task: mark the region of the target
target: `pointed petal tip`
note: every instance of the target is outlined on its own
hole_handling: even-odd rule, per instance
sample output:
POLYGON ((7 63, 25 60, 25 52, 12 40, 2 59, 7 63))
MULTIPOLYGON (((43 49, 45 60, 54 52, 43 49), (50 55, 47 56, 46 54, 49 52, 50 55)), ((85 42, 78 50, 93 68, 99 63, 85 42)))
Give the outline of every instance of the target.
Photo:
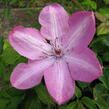
POLYGON ((61 105, 69 101, 73 96, 72 94, 72 97, 71 97, 67 99, 57 100, 59 99, 54 99, 58 105, 61 105))
POLYGON ((72 98, 74 94, 75 90, 75 81, 73 80, 72 79, 68 69, 67 63, 62 60, 60 60, 53 64, 53 66, 52 66, 48 69, 45 71, 44 76, 45 81, 46 85, 47 88, 49 93, 56 103, 60 105, 63 104, 72 98))
POLYGON ((93 81, 99 78, 103 75, 103 65, 102 67, 100 63, 99 66, 99 73, 94 77, 96 78, 91 81, 93 81))
POLYGON ((10 83, 12 87, 17 89, 20 90, 25 90, 27 88, 21 87, 20 87, 15 83, 13 75, 11 73, 10 79, 10 83))
POLYGON ((23 63, 18 64, 13 71, 10 77, 10 82, 12 86, 18 89, 22 89, 21 90, 32 88, 40 83, 43 77, 43 73, 45 69, 46 69, 53 64, 54 60, 54 59, 49 58, 51 59, 46 58, 48 59, 37 61, 31 62, 27 64, 23 63))
MULTIPOLYGON (((12 87, 17 89, 20 90, 26 90, 34 87, 33 85, 32 87, 30 86, 31 87, 26 87, 22 85, 19 85, 13 81, 13 78, 10 78, 10 83, 12 87)), ((40 84, 41 81, 37 82, 36 86, 37 85, 40 84)))
POLYGON ((39 31, 40 30, 38 30, 34 28, 26 28, 22 26, 17 26, 13 28, 9 34, 8 41, 9 39, 10 44, 14 49, 15 50, 21 55, 29 59, 33 60, 40 59, 40 57, 44 56, 45 54, 42 52, 48 52, 51 48, 52 47, 48 44, 44 42, 44 37, 43 39, 39 31))
POLYGON ((12 37, 15 32, 20 30, 24 28, 23 26, 19 25, 17 26, 16 26, 13 28, 12 29, 9 33, 8 40, 11 44, 12 37))

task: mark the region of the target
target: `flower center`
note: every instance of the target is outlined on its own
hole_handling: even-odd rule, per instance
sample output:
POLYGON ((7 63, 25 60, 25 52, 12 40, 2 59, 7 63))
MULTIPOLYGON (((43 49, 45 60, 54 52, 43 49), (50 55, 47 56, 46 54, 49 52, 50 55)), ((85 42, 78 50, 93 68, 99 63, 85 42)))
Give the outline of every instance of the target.
POLYGON ((54 50, 56 55, 59 56, 61 56, 62 53, 60 49, 56 49, 54 50))

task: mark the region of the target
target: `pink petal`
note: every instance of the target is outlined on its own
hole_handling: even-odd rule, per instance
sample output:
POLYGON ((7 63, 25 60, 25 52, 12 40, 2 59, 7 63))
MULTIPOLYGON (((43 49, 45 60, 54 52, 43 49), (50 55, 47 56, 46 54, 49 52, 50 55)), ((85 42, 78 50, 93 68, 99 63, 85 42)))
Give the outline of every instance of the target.
POLYGON ((44 56, 43 52, 45 53, 49 51, 50 51, 51 47, 50 49, 50 45, 48 45, 45 41, 44 43, 44 39, 42 39, 41 35, 38 30, 37 30, 33 28, 25 28, 22 26, 18 26, 14 28, 10 33, 9 37, 9 41, 13 48, 20 54, 28 58, 33 60, 44 56))
POLYGON ((69 17, 67 13, 62 6, 56 3, 49 5, 44 8, 43 9, 40 14, 39 19, 40 24, 42 25, 41 34, 48 39, 53 39, 53 40, 57 37, 59 37, 66 33, 68 29, 68 21, 69 17))
POLYGON ((13 71, 11 75, 10 81, 13 87, 20 89, 26 89, 31 88, 36 85, 40 83, 43 75, 43 71, 49 67, 49 66, 53 64, 54 60, 55 59, 49 58, 46 59, 41 61, 34 61, 32 64, 32 62, 27 64, 21 63, 17 65, 17 66, 13 71))
POLYGON ((51 66, 53 67, 49 67, 44 74, 44 76, 47 88, 49 92, 54 99, 58 104, 62 104, 72 98, 74 94, 75 87, 75 83, 72 79, 70 74, 66 63, 65 62, 65 61, 58 59, 60 60, 56 60, 56 62, 51 66))
POLYGON ((102 70, 101 65, 100 65, 98 60, 96 56, 93 51, 92 51, 88 48, 80 48, 82 47, 73 49, 71 53, 65 56, 66 60, 68 63, 69 68, 72 75, 72 77, 74 80, 78 80, 86 82, 90 82, 98 78, 102 75, 102 70))
POLYGON ((94 13, 92 12, 83 11, 81 12, 77 12, 72 15, 69 19, 69 21, 70 29, 68 33, 64 38, 65 48, 66 46, 68 50, 69 49, 76 46, 88 46, 88 45, 91 41, 92 40, 96 29, 95 26, 95 20, 94 13), (67 44, 66 42, 67 39, 67 44))

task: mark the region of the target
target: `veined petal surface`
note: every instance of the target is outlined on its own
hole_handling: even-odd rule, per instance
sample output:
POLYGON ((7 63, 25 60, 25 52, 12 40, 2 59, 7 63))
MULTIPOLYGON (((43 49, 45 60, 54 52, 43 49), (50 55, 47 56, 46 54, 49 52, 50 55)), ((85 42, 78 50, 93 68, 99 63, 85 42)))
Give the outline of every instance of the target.
POLYGON ((71 15, 73 16, 70 16, 69 21, 69 30, 67 35, 63 37, 63 43, 66 49, 70 49, 75 47, 78 46, 85 46, 85 47, 89 45, 89 44, 92 40, 94 36, 96 28, 95 27, 95 19, 94 14, 93 12, 83 11, 81 12, 77 12, 71 15))
POLYGON ((39 16, 39 21, 42 26, 41 30, 41 34, 46 38, 50 40, 50 39, 54 40, 59 37, 64 35, 67 31, 69 26, 68 25, 68 21, 69 17, 67 13, 62 6, 56 3, 49 5, 42 9, 42 10, 39 16))
POLYGON ((84 48, 78 47, 80 48, 76 48, 72 50, 72 52, 65 56, 67 62, 71 73, 72 74, 72 78, 75 80, 78 80, 86 82, 90 82, 98 78, 102 75, 102 69, 101 65, 100 65, 98 60, 96 56, 93 51, 92 51, 88 48, 84 48))
POLYGON ((50 52, 51 48, 52 47, 48 44, 46 42, 42 37, 40 33, 37 29, 31 28, 25 28, 22 26, 18 26, 14 28, 10 33, 9 37, 9 41, 12 46, 17 52, 23 56, 24 56, 32 60, 39 59, 39 58, 44 56, 44 52, 45 54, 50 52))
POLYGON ((46 85, 48 90, 50 94, 58 104, 62 104, 65 103, 65 102, 73 97, 75 88, 75 84, 74 80, 72 80, 68 67, 64 60, 60 59, 58 60, 50 67, 44 72, 44 76, 46 85))
POLYGON ((22 63, 18 64, 17 66, 13 71, 10 78, 10 83, 11 81, 12 86, 18 89, 26 89, 31 88, 36 85, 40 83, 43 75, 44 70, 45 70, 53 64, 54 60, 53 58, 46 58, 48 59, 44 59, 39 61, 29 62, 28 64, 22 63))

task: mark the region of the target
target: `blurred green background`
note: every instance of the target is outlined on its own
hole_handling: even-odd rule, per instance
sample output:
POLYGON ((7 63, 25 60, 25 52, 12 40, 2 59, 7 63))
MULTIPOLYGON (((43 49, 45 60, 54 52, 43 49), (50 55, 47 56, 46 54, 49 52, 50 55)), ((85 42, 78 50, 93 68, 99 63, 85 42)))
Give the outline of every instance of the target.
POLYGON ((0 0, 0 109, 109 109, 109 0, 0 0), (18 25, 22 25, 27 27, 31 27, 40 28, 40 26, 38 23, 38 16, 40 11, 43 7, 47 5, 55 2, 59 3, 66 9, 70 16, 73 12, 84 10, 87 11, 94 11, 96 18, 96 24, 97 30, 95 36, 93 40, 89 46, 96 54, 99 60, 103 67, 103 71, 104 73, 102 77, 96 80, 89 84, 90 83, 84 83, 79 81, 75 81, 77 86, 75 95, 71 100, 64 104, 59 106, 53 101, 48 93, 44 83, 44 81, 42 81, 42 83, 35 87, 31 89, 22 91, 23 90, 18 90, 14 88, 11 86, 9 81, 10 75, 13 69, 18 63, 23 62, 27 62, 27 59, 21 56, 12 49, 7 39, 9 32, 14 26, 18 25))

